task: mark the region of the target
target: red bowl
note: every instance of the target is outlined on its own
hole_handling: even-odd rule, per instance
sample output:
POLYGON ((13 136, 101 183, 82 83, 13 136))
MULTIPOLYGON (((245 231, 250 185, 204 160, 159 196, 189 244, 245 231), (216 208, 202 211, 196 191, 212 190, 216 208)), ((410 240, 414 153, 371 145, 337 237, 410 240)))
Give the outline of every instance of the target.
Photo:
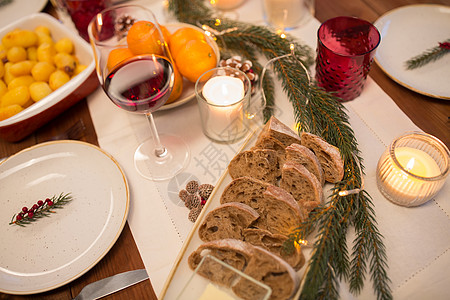
POLYGON ((93 92, 100 85, 96 75, 94 58, 91 46, 75 32, 65 26, 52 16, 44 13, 37 13, 21 19, 7 26, 0 30, 0 38, 10 31, 16 28, 27 29, 31 30, 40 25, 46 26, 50 29, 52 36, 55 41, 63 37, 67 37, 71 39, 75 47, 75 53, 81 64, 87 65, 86 69, 46 97, 28 107, 19 113, 7 119, 0 122, 0 138, 10 142, 14 142, 19 141, 26 137, 61 113, 93 92))

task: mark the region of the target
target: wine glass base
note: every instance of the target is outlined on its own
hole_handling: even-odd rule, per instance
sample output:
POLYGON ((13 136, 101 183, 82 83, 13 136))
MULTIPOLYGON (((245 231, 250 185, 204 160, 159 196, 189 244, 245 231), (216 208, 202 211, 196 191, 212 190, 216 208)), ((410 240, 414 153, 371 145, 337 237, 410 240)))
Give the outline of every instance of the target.
POLYGON ((190 160, 190 152, 189 147, 184 140, 179 137, 171 135, 160 135, 161 144, 166 148, 166 153, 160 157, 156 156, 155 151, 154 143, 152 138, 149 139, 140 144, 136 150, 134 157, 134 161, 135 167, 140 175, 147 179, 155 181, 161 181, 171 179, 185 169, 190 160))

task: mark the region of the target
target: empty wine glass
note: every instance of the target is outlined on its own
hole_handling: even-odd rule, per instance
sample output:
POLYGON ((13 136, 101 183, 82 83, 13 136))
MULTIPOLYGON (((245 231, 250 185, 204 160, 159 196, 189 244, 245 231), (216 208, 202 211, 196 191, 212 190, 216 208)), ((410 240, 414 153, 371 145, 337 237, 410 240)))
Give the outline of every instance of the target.
POLYGON ((158 135, 152 113, 160 108, 168 99, 172 90, 174 82, 174 70, 171 57, 161 29, 153 13, 146 8, 136 5, 119 5, 105 9, 94 17, 89 24, 88 31, 95 58, 97 74, 103 90, 114 104, 126 111, 145 115, 149 121, 152 137, 138 146, 134 156, 134 162, 137 170, 143 177, 153 180, 164 180, 172 178, 185 168, 189 160, 189 149, 186 143, 179 137, 171 135, 158 135))

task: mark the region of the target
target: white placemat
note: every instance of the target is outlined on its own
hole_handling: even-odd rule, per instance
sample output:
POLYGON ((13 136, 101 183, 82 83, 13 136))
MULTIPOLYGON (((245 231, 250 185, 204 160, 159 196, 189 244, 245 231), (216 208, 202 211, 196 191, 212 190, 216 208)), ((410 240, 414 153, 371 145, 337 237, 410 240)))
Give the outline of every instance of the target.
MULTIPOLYGON (((156 293, 159 294, 180 248, 193 224, 187 219, 188 209, 178 200, 178 191, 190 180, 194 179, 204 183, 214 183, 225 169, 228 162, 239 148, 240 144, 224 145, 211 142, 202 133, 196 100, 171 110, 154 113, 156 124, 160 133, 171 133, 183 136, 191 148, 191 161, 187 170, 175 178, 166 182, 154 182, 143 179, 134 169, 133 154, 139 142, 151 136, 145 117, 127 113, 114 106, 100 88, 87 100, 100 146, 114 156, 124 169, 129 181, 131 193, 130 215, 127 219, 156 293)), ((394 297, 398 299, 443 299, 450 292, 450 277, 448 273, 450 266, 450 186, 448 182, 434 200, 416 208, 405 208, 392 204, 383 197, 377 189, 375 175, 377 162, 382 153, 394 138, 407 131, 419 130, 370 77, 361 96, 345 105, 363 157, 366 175, 365 180, 366 189, 372 197, 377 216, 378 227, 384 239, 388 255, 388 269, 391 280, 394 297)), ((306 25, 290 33, 315 49, 316 31, 320 23, 312 18, 306 25)), ((277 117, 287 124, 294 124, 292 108, 280 88, 276 88, 277 117)), ((237 12, 253 24, 262 23, 261 3, 256 0, 249 0, 237 12)), ((166 15, 159 2, 150 6, 162 24, 166 15)), ((371 282, 367 282, 361 295, 356 298, 374 299, 371 282)), ((342 285, 341 292, 342 298, 350 298, 346 286, 342 285)), ((354 235, 349 232, 349 250, 354 235)))

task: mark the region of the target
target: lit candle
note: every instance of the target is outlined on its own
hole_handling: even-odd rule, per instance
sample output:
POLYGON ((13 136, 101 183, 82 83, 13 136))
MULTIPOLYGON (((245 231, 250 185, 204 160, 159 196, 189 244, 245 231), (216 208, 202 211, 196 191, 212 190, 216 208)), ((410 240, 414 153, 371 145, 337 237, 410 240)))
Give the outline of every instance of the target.
POLYGON ((406 147, 400 147, 395 150, 395 154, 397 159, 402 167, 409 172, 417 176, 430 178, 440 175, 440 171, 439 167, 434 159, 429 155, 423 151, 417 149, 406 147))
POLYGON ((229 76, 217 76, 208 80, 203 87, 203 96, 210 106, 209 105, 208 127, 209 130, 219 136, 227 137, 243 130, 243 106, 241 101, 244 97, 245 93, 244 85, 241 79, 229 76))
POLYGON ((441 175, 441 170, 435 159, 424 151, 414 148, 402 146, 394 148, 394 155, 400 165, 396 164, 387 150, 380 159, 377 170, 377 179, 379 188, 386 197, 395 203, 406 206, 415 206, 423 203, 431 198, 440 189, 441 185, 438 180, 431 179, 441 175))

